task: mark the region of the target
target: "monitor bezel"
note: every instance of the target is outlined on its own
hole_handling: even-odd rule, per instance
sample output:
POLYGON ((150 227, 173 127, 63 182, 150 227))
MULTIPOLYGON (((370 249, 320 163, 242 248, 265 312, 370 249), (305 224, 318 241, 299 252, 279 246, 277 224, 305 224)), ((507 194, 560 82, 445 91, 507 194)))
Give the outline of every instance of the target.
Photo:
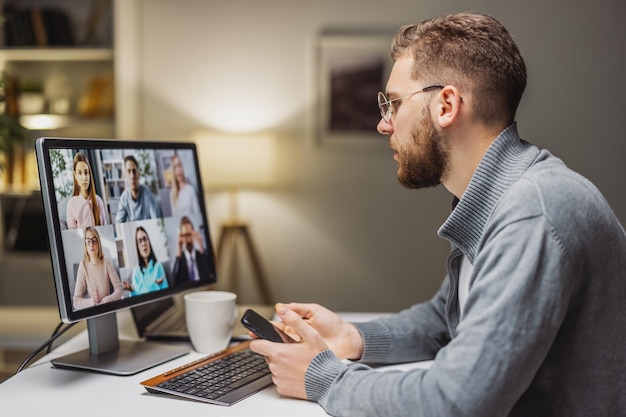
POLYGON ((54 281, 60 316, 63 322, 70 323, 101 316, 121 310, 133 307, 210 285, 217 281, 215 258, 209 227, 209 220, 203 196, 203 188, 196 144, 191 142, 128 140, 81 138, 40 137, 36 140, 35 146, 43 204, 45 213, 54 281), (183 283, 157 291, 125 298, 107 303, 81 309, 74 309, 72 301, 73 290, 69 285, 70 281, 65 264, 65 250, 62 239, 62 232, 53 181, 52 167, 50 156, 50 149, 77 149, 94 150, 117 149, 123 150, 134 149, 159 150, 192 150, 197 180, 198 201, 202 215, 204 236, 209 257, 209 276, 203 277, 198 281, 183 283))

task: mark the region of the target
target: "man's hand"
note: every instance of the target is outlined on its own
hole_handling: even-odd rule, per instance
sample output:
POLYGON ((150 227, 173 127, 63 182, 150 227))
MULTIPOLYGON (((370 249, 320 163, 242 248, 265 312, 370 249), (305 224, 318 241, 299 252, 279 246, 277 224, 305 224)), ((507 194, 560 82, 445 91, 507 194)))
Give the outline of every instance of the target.
MULTIPOLYGON (((322 336, 329 347, 340 359, 346 359, 357 360, 362 356, 363 350, 363 341, 360 333, 355 326, 341 319, 338 315, 322 306, 315 304, 309 304, 292 303, 284 305, 277 304, 277 310, 284 306, 298 314, 305 322, 315 329, 322 336)), ((292 332, 287 323, 283 322, 276 325, 288 334, 293 337, 292 332)))
POLYGON ((196 249, 199 253, 204 253, 204 248, 202 235, 199 231, 195 230, 192 233, 193 239, 196 249))
POLYGON ((257 339, 253 340, 250 345, 251 350, 264 356, 272 374, 272 379, 277 388, 278 392, 282 395, 303 399, 307 399, 304 381, 305 375, 310 362, 321 352, 329 348, 321 335, 301 318, 299 314, 283 305, 277 305, 277 312, 284 325, 297 335, 299 342, 295 343, 276 343, 265 340, 257 339))
POLYGON ((185 243, 185 237, 181 234, 179 234, 178 237, 177 244, 177 258, 180 258, 182 254, 185 243))

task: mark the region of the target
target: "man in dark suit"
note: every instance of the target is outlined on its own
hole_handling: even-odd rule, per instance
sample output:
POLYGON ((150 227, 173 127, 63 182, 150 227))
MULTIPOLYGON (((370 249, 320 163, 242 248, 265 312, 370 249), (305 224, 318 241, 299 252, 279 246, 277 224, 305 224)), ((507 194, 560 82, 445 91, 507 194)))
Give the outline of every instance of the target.
POLYGON ((209 261, 207 252, 204 247, 201 233, 194 229, 193 223, 186 215, 181 218, 178 242, 178 250, 176 259, 173 270, 175 285, 187 282, 197 281, 203 278, 206 279, 209 275, 209 261))

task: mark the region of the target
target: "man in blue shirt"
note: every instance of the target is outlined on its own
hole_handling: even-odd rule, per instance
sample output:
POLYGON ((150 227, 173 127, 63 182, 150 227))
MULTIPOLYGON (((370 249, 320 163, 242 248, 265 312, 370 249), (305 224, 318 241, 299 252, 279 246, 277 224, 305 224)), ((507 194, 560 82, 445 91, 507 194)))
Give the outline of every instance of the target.
POLYGON ((161 210, 155 198, 149 189, 145 186, 140 184, 139 166, 134 156, 129 155, 124 158, 124 173, 128 186, 123 192, 120 197, 118 209, 115 219, 115 223, 148 219, 161 217, 161 210))

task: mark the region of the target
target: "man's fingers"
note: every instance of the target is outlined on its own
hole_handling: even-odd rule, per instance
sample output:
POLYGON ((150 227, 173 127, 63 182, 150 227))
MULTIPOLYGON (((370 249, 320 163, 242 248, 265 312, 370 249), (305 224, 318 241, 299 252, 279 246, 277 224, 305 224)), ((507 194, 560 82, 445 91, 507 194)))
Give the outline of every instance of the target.
POLYGON ((249 347, 252 351, 266 357, 270 355, 274 350, 272 345, 275 343, 259 338, 255 338, 250 342, 249 347))
POLYGON ((307 324, 302 318, 299 314, 289 308, 285 305, 279 305, 277 311, 279 318, 284 322, 285 326, 289 328, 299 335, 301 339, 306 340, 310 340, 318 336, 317 331, 307 324))
POLYGON ((301 317, 307 319, 311 317, 315 314, 315 310, 316 304, 304 303, 291 303, 287 304, 277 304, 277 311, 281 306, 285 306, 292 310, 301 317))

